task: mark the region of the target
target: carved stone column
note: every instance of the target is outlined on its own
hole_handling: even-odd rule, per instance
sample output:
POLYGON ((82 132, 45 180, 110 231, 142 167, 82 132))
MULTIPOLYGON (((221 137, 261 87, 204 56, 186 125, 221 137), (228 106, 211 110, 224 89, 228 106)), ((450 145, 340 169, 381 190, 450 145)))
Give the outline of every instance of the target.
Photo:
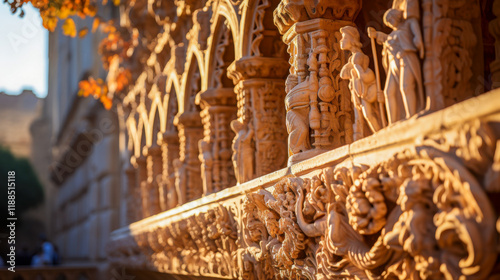
POLYGON ((283 36, 283 40, 288 46, 291 68, 286 83, 286 92, 285 103, 287 112, 286 117, 288 133, 289 165, 306 159, 323 152, 351 143, 353 139, 353 111, 347 82, 340 79, 339 73, 346 60, 344 53, 340 48, 339 42, 341 37, 339 29, 352 24, 361 7, 361 1, 357 1, 319 1, 305 3, 301 1, 282 1, 274 12, 274 22, 283 36))
POLYGON ((179 132, 180 156, 178 160, 174 160, 175 176, 175 185, 178 196, 178 204, 181 205, 189 201, 193 200, 202 196, 203 192, 203 185, 201 177, 201 163, 199 157, 198 141, 203 138, 203 127, 199 125, 201 121, 199 112, 195 111, 190 112, 185 112, 176 118, 174 123, 177 127, 179 132))
MULTIPOLYGON (((480 77, 484 74, 484 65, 480 19, 481 14, 478 1, 427 0, 421 0, 423 15, 423 30, 425 49, 425 57, 423 67, 423 75, 425 90, 427 98, 427 109, 433 111, 438 110, 477 95, 484 93, 484 85, 480 77)), ((414 0, 415 3, 421 2, 414 0)))
POLYGON ((148 203, 149 211, 150 215, 154 215, 161 212, 160 199, 160 188, 157 179, 162 173, 163 166, 162 163, 162 158, 161 149, 158 145, 154 145, 148 149, 147 166, 148 172, 148 176, 147 185, 149 197, 148 198, 148 203))
POLYGON ((141 218, 149 217, 150 216, 149 205, 149 191, 147 187, 147 177, 148 179, 147 162, 146 157, 142 156, 136 159, 136 160, 138 167, 138 175, 137 180, 139 188, 138 189, 140 193, 142 211, 141 218))
POLYGON ((125 171, 127 179, 127 188, 128 186, 127 193, 127 219, 129 223, 130 223, 140 220, 139 213, 138 208, 140 200, 140 196, 137 196, 137 191, 138 187, 137 182, 137 171, 133 166, 129 166, 125 171))
POLYGON ((259 57, 243 57, 230 66, 230 75, 236 85, 235 89, 237 97, 238 113, 238 119, 232 122, 232 127, 236 134, 233 144, 233 163, 238 183, 243 183, 254 178, 259 177, 285 167, 287 158, 286 143, 287 136, 285 122, 285 111, 282 103, 285 96, 285 84, 284 79, 287 75, 289 66, 287 61, 281 58, 259 57))
POLYGON ((161 142, 162 158, 163 167, 160 191, 160 203, 162 211, 165 211, 177 206, 178 200, 177 194, 175 190, 175 171, 173 163, 174 160, 179 158, 179 138, 177 133, 174 131, 172 132, 167 132, 163 134, 163 138, 161 142))
POLYGON ((236 183, 233 166, 231 158, 232 154, 231 144, 234 137, 233 131, 231 131, 230 124, 236 117, 236 97, 233 88, 217 88, 210 89, 198 95, 196 103, 202 108, 201 116, 204 129, 204 139, 199 143, 200 159, 202 163, 203 189, 203 194, 207 195, 235 185, 236 183))
POLYGON ((492 76, 492 88, 500 88, 500 0, 495 0, 493 3, 492 12, 497 18, 493 20, 489 23, 489 30, 491 34, 495 37, 495 53, 496 59, 490 65, 492 76))

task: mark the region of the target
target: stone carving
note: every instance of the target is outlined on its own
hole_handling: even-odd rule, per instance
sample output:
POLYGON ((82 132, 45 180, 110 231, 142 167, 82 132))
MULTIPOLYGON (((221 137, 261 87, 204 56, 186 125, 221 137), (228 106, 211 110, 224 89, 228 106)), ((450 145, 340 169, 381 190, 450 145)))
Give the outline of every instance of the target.
POLYGON ((255 163, 252 171, 247 167, 243 168, 235 162, 234 168, 238 182, 242 183, 258 176, 262 176, 285 166, 287 157, 286 146, 285 115, 284 108, 281 104, 284 96, 284 82, 278 78, 286 76, 287 63, 283 59, 247 57, 236 62, 233 66, 230 73, 237 86, 235 87, 238 109, 237 115, 239 119, 232 121, 231 126, 237 137, 233 141, 233 161, 242 158, 240 154, 243 150, 239 145, 240 139, 246 139, 245 149, 249 155, 251 148, 254 152, 253 159, 247 156, 243 156, 246 161, 255 163), (248 130, 251 125, 252 131, 248 130), (252 139, 244 136, 249 135, 252 139))
POLYGON ((212 68, 213 72, 211 79, 211 87, 206 91, 198 94, 196 98, 196 103, 199 104, 202 110, 201 115, 204 128, 204 138, 200 143, 200 158, 202 164, 204 187, 204 194, 207 195, 235 185, 236 183, 233 166, 231 159, 232 154, 231 147, 231 142, 234 137, 234 135, 230 128, 230 122, 236 118, 236 97, 232 87, 232 83, 227 76, 227 68, 234 59, 234 45, 231 30, 228 26, 227 20, 225 21, 216 42, 212 68))
POLYGON ((475 1, 421 0, 423 17, 423 31, 426 56, 423 65, 425 92, 428 97, 427 108, 433 111, 441 109, 484 92, 484 87, 478 77, 483 77, 483 51, 478 45, 480 38, 476 35, 481 33, 478 19, 480 15, 479 2, 475 1))
POLYGON ((327 168, 311 178, 288 178, 275 185, 272 193, 262 190, 248 195, 244 207, 244 234, 247 248, 244 252, 243 275, 247 275, 246 279, 258 279, 289 278, 326 279, 352 277, 363 279, 456 279, 463 276, 482 280, 490 273, 497 255, 494 211, 478 178, 482 178, 494 161, 489 159, 497 152, 493 134, 487 124, 475 121, 454 135, 449 135, 435 144, 435 140, 429 139, 428 145, 400 152, 391 158, 373 166, 359 165, 350 170, 344 167, 327 168), (452 145, 459 158, 446 153, 452 145), (476 145, 467 144, 473 138, 484 140, 476 145))
POLYGON ((344 54, 340 48, 340 28, 351 25, 360 8, 360 1, 322 1, 311 3, 304 1, 282 1, 274 12, 274 21, 282 34, 286 33, 283 40, 289 47, 291 71, 286 83, 286 91, 285 104, 287 112, 287 121, 289 157, 289 165, 308 158, 323 152, 353 142, 353 113, 349 91, 347 83, 340 79, 340 72, 346 61, 344 54))
POLYGON ((500 1, 494 0, 492 7, 492 11, 496 18, 489 23, 489 30, 491 34, 495 37, 495 59, 490 65, 491 70, 492 74, 492 88, 496 88, 500 87, 500 18, 499 20, 500 14, 500 1))
MULTIPOLYGON (((388 116, 388 123, 391 124, 402 119, 412 117, 425 108, 423 83, 421 74, 420 59, 424 59, 424 44, 418 19, 413 17, 405 18, 405 11, 394 8, 390 8, 384 15, 384 23, 393 30, 389 35, 381 32, 377 32, 372 28, 368 28, 368 36, 384 46, 383 55, 383 65, 386 70, 387 78, 384 91, 388 116)), ((408 0, 409 3, 417 0, 408 0)))
POLYGON ((198 276, 237 278, 236 266, 234 262, 237 242, 238 237, 235 226, 234 214, 228 206, 216 205, 202 213, 193 213, 185 219, 178 221, 173 221, 164 226, 136 234, 134 240, 111 243, 107 249, 115 264, 127 264, 132 261, 143 264, 148 267, 153 267, 159 272, 174 274, 188 274, 198 276))
POLYGON ((282 0, 279 4, 274 13, 274 22, 282 35, 296 23, 312 19, 325 18, 323 19, 333 20, 354 21, 361 8, 361 1, 324 0, 314 1, 315 2, 300 0, 282 0))
POLYGON ((231 126, 232 130, 236 133, 236 137, 233 140, 232 148, 233 154, 232 159, 235 170, 236 178, 238 182, 244 182, 252 179, 255 173, 254 169, 255 163, 254 157, 255 157, 254 129, 251 123, 242 123, 238 120, 231 121, 231 126))
MULTIPOLYGON (((361 8, 361 1, 260 0, 256 1, 139 1, 127 7, 126 26, 133 41, 131 61, 135 61, 133 84, 123 103, 128 110, 127 125, 133 150, 129 178, 128 207, 133 224, 119 231, 108 249, 111 262, 124 266, 190 277, 237 279, 486 279, 497 272, 498 216, 494 202, 499 191, 500 155, 497 116, 488 116, 487 120, 471 120, 456 128, 415 139, 405 138, 404 146, 398 144, 359 151, 361 141, 338 151, 346 157, 321 158, 320 168, 310 162, 262 177, 272 172, 292 164, 347 144, 373 133, 377 134, 365 142, 375 143, 401 127, 397 125, 378 133, 386 124, 418 115, 424 110, 439 109, 471 96, 481 54, 475 1, 423 0, 394 0, 384 20, 394 30, 389 35, 369 30, 370 36, 384 46, 383 56, 388 78, 384 86, 380 85, 380 71, 369 69, 370 59, 378 66, 378 53, 365 55, 360 45, 363 19, 354 21, 361 8), (156 85, 162 89, 172 88, 160 105, 151 90, 156 85), (161 109, 160 122, 148 111, 156 103, 161 109), (151 216, 210 194, 214 194, 155 217, 151 216), (272 26, 269 11, 275 8, 274 19, 278 29, 272 26), (158 136, 141 134, 161 131, 158 136)), ((439 120, 456 117, 444 115, 439 120)))
POLYGON ((354 27, 349 26, 339 29, 342 34, 341 49, 350 51, 352 54, 347 63, 342 69, 340 75, 341 79, 350 79, 349 87, 352 97, 352 101, 355 111, 354 140, 360 139, 366 135, 364 127, 365 121, 371 132, 374 133, 381 129, 386 122, 385 118, 384 101, 383 93, 377 87, 374 73, 369 67, 369 57, 364 54, 361 50, 360 36, 358 30, 354 27))

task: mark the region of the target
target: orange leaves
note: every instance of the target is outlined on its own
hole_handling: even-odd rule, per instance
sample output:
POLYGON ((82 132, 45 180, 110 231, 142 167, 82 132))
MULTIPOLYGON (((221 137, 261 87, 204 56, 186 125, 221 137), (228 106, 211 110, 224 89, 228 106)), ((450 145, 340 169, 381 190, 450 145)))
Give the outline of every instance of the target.
POLYGON ((129 85, 131 81, 131 74, 130 70, 126 69, 121 69, 118 74, 116 78, 116 91, 119 92, 126 88, 125 87, 129 85))
MULTIPOLYGON (((109 70, 111 63, 114 65, 112 70, 107 79, 108 84, 101 79, 97 79, 90 78, 79 83, 79 90, 78 95, 86 97, 91 96, 100 100, 106 109, 110 109, 112 105, 112 95, 119 92, 126 90, 131 83, 132 77, 130 70, 123 66, 128 65, 127 60, 131 56, 134 38, 126 28, 119 27, 113 20, 103 22, 97 15, 97 0, 4 0, 11 8, 12 13, 16 13, 17 8, 21 10, 21 14, 23 13, 22 8, 24 4, 31 3, 40 13, 45 28, 52 32, 56 30, 59 21, 63 21, 61 28, 64 35, 72 37, 84 37, 90 32, 96 32, 99 30, 107 35, 102 41, 98 48, 102 58, 104 69, 109 70), (77 26, 78 22, 77 17, 83 18, 90 17, 94 18, 92 27, 83 27, 77 26)), ((113 4, 117 6, 120 5, 120 0, 112 0, 113 4)), ((102 5, 106 5, 107 0, 102 0, 102 5)))
POLYGON ((81 38, 87 35, 88 33, 88 28, 82 28, 80 31, 79 29, 78 36, 81 38))
POLYGON ((63 33, 64 35, 72 37, 75 37, 77 32, 76 29, 75 23, 74 23, 73 19, 69 18, 65 20, 65 22, 62 27, 63 33))
POLYGON ((91 77, 87 80, 83 80, 79 82, 79 90, 78 95, 85 97, 92 96, 96 99, 100 100, 106 109, 110 109, 112 105, 112 100, 108 96, 108 88, 104 81, 100 79, 95 80, 95 79, 91 77))
POLYGON ((100 19, 98 17, 94 18, 94 20, 92 26, 92 32, 95 32, 99 27, 100 23, 100 19))
MULTIPOLYGON (((63 33, 68 36, 75 37, 77 33, 75 23, 71 17, 77 16, 81 18, 90 17, 95 17, 97 10, 95 0, 5 0, 11 7, 12 12, 15 13, 20 8, 22 13, 22 6, 30 2, 36 9, 38 9, 43 22, 43 26, 48 30, 52 32, 56 29, 59 20, 65 20, 63 27, 63 33)), ((78 35, 82 35, 82 31, 81 33, 78 35)))

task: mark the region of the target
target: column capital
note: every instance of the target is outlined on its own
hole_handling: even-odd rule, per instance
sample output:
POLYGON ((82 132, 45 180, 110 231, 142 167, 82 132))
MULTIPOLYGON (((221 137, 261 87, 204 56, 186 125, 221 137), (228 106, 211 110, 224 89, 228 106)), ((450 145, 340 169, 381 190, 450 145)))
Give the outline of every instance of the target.
POLYGON ((361 0, 352 0, 348 1, 342 0, 323 0, 315 1, 293 0, 282 0, 274 12, 274 22, 281 34, 285 33, 296 23, 319 18, 334 20, 353 21, 361 10, 362 3, 361 0))

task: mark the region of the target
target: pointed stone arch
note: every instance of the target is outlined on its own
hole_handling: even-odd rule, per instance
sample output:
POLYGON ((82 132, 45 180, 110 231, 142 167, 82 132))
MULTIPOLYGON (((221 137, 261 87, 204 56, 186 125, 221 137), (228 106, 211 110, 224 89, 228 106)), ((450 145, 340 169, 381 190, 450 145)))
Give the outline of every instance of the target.
POLYGON ((207 77, 207 90, 197 95, 196 102, 202 109, 201 113, 204 129, 204 139, 199 143, 200 157, 202 161, 203 191, 205 195, 236 185, 236 181, 232 164, 232 151, 231 144, 234 137, 234 133, 230 127, 230 122, 236 118, 237 107, 233 81, 228 76, 228 70, 230 65, 234 62, 236 55, 236 42, 230 21, 223 14, 219 14, 215 19, 214 32, 209 49, 207 77))
POLYGON ((189 63, 189 67, 184 82, 184 92, 181 96, 183 100, 181 104, 182 106, 181 112, 175 118, 174 122, 179 132, 179 159, 173 161, 175 173, 175 187, 178 197, 178 204, 180 205, 197 198, 201 197, 202 193, 201 163, 199 159, 198 142, 203 138, 203 127, 201 122, 199 105, 195 103, 196 95, 201 87, 201 76, 199 63, 200 61, 199 56, 193 53, 189 63))

